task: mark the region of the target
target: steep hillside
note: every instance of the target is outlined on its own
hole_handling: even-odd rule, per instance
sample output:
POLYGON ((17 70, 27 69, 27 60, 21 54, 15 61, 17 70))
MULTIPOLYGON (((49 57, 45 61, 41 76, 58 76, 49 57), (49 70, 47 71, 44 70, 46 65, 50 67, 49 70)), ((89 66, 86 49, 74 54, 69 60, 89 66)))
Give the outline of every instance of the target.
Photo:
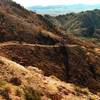
POLYGON ((41 45, 23 44, 13 43, 4 43, 6 44, 1 44, 0 51, 0 55, 10 59, 27 67, 29 66, 33 66, 37 67, 42 70, 43 70, 46 76, 53 75, 54 75, 60 79, 67 82, 67 81, 70 82, 80 85, 88 87, 92 92, 100 92, 100 85, 99 81, 100 79, 99 75, 100 75, 99 71, 100 59, 100 48, 93 48, 95 49, 88 48, 84 47, 86 46, 72 45, 61 46, 57 45, 53 46, 41 45), (74 73, 76 74, 73 74, 74 73))
MULTIPOLYGON (((0 0, 0 100, 82 100, 100 100, 100 42, 90 38, 87 39, 73 35, 74 31, 82 29, 80 33, 81 36, 97 37, 99 39, 99 28, 99 10, 84 12, 77 14, 73 14, 63 15, 55 17, 52 17, 48 15, 43 16, 27 10, 23 7, 16 3, 11 0, 0 0), (95 25, 95 34, 82 33, 84 28, 85 32, 88 29, 92 31, 92 30, 95 25)), ((79 31, 76 33, 79 35, 79 31)))
MULTIPOLYGON (((100 34, 99 30, 100 26, 99 19, 100 11, 98 10, 84 12, 78 13, 73 13, 64 15, 56 16, 58 17, 53 17, 48 15, 44 15, 44 16, 31 12, 28 11, 22 7, 18 4, 9 0, 9 2, 5 0, 1 0, 0 13, 0 20, 1 24, 0 26, 1 34, 0 34, 2 38, 0 41, 4 41, 19 40, 19 41, 21 40, 25 42, 34 43, 39 43, 44 42, 37 39, 43 38, 47 39, 48 41, 48 37, 45 37, 43 31, 47 31, 46 34, 48 34, 48 31, 60 36, 63 34, 69 33, 73 33, 79 36, 85 36, 97 38, 99 39, 100 38, 100 34), (27 37, 26 35, 27 33, 27 37)), ((50 41, 52 40, 51 38, 50 41)), ((40 39, 42 40, 44 39, 40 39)))
POLYGON ((79 99, 84 100, 92 99, 96 100, 100 98, 99 97, 93 94, 87 89, 83 88, 83 89, 72 84, 62 82, 58 79, 53 76, 49 77, 44 76, 40 70, 36 68, 32 67, 28 67, 28 69, 26 69, 22 66, 16 63, 6 59, 7 58, 0 57, 0 69, 1 67, 0 74, 0 100, 50 100, 48 99, 53 100, 81 100, 79 99))
MULTIPOLYGON (((8 3, 8 0, 7 1, 6 3, 6 0, 3 1, 1 1, 0 12, 0 31, 1 31, 0 35, 0 39, 1 43, 3 41, 14 41, 14 40, 27 42, 32 43, 46 43, 48 39, 48 38, 50 35, 48 37, 48 31, 53 32, 54 34, 58 32, 52 24, 48 22, 49 21, 42 16, 28 11, 19 5, 14 2, 13 2, 10 0, 8 3), (46 42, 42 41, 44 37, 44 40, 45 38, 46 42)), ((48 44, 50 44, 55 43, 53 39, 51 37, 50 40, 51 43, 48 44)))

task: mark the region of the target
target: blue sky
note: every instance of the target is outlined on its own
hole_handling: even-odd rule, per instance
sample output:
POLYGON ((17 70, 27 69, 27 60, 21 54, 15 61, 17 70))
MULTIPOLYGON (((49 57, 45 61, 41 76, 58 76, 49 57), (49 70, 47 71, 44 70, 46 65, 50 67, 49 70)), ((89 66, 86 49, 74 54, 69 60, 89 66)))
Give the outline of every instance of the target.
POLYGON ((100 4, 100 0, 12 0, 24 6, 25 7, 27 7, 39 5, 43 6, 54 5, 65 5, 78 4, 90 4, 91 5, 96 4, 100 4))

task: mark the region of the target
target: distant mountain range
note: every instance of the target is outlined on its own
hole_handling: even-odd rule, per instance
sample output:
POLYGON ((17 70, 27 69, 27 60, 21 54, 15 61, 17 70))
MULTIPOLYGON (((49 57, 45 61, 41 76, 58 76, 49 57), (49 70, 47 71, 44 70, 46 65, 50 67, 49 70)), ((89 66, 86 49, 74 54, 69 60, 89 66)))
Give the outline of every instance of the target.
POLYGON ((100 9, 100 4, 94 5, 87 5, 81 4, 77 4, 75 5, 63 5, 49 6, 37 6, 29 7, 28 9, 38 13, 43 14, 56 15, 69 13, 74 12, 79 12, 83 11, 96 9, 100 9))

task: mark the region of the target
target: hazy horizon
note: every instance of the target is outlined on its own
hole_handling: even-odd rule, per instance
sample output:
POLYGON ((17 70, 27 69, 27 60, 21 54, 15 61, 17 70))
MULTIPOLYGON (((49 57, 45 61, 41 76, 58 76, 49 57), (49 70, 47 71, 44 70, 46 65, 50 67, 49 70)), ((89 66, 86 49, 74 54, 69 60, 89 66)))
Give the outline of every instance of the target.
POLYGON ((78 12, 85 11, 89 10, 100 9, 100 1, 98 0, 91 0, 93 1, 87 0, 80 0, 82 1, 78 0, 66 0, 68 1, 64 0, 58 0, 60 1, 56 0, 55 1, 53 0, 45 0, 47 1, 43 0, 31 0, 29 3, 29 0, 21 0, 23 1, 19 0, 12 0, 19 4, 23 6, 27 9, 38 13, 41 14, 57 15, 69 13, 73 12, 77 13, 78 12))
POLYGON ((80 0, 82 1, 78 0, 66 0, 68 1, 64 0, 58 0, 60 1, 56 0, 45 0, 47 1, 43 0, 30 0, 32 1, 26 0, 12 0, 15 1, 17 3, 18 3, 27 8, 27 7, 38 6, 50 6, 63 5, 72 5, 81 4, 85 5, 83 4, 88 5, 94 5, 98 4, 96 5, 100 4, 100 0, 91 0, 93 1, 89 0, 80 0))
POLYGON ((50 5, 52 6, 47 6, 43 7, 45 6, 41 6, 37 5, 39 6, 33 6, 26 9, 33 11, 34 12, 40 13, 38 14, 44 14, 42 15, 46 14, 51 15, 57 16, 55 15, 60 15, 70 13, 74 13, 72 12, 77 13, 84 11, 88 11, 96 9, 100 9, 100 4, 96 5, 87 5, 79 4, 76 4, 72 5, 57 5, 59 6, 55 5, 57 6, 50 5))

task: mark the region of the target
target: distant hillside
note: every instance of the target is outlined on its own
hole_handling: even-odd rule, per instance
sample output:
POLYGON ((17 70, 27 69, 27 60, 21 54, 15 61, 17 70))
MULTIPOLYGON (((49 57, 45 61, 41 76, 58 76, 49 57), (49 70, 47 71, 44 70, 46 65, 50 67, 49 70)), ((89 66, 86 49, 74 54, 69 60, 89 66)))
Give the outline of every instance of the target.
POLYGON ((74 5, 63 5, 49 6, 44 6, 46 7, 42 6, 37 6, 29 7, 28 9, 36 12, 40 14, 46 14, 53 15, 57 15, 69 13, 74 12, 79 12, 83 11, 96 9, 100 9, 100 4, 96 5, 85 5, 81 4, 78 4, 74 5))
POLYGON ((48 15, 44 15, 45 19, 46 19, 52 24, 54 24, 52 25, 58 29, 58 30, 62 30, 61 33, 64 34, 68 33, 72 33, 78 36, 88 37, 91 38, 89 37, 98 38, 99 40, 100 36, 100 10, 95 9, 97 10, 87 11, 86 11, 78 13, 71 13, 64 15, 60 15, 55 17, 48 15))
POLYGON ((56 18, 61 25, 65 30, 65 31, 77 34, 78 35, 92 37, 100 38, 100 10, 92 10, 94 11, 89 11, 78 13, 72 13, 64 15, 57 16, 56 18))
POLYGON ((30 7, 29 9, 41 14, 47 14, 43 16, 45 20, 54 27, 59 30, 63 32, 60 33, 73 33, 78 36, 92 37, 97 38, 99 39, 100 37, 100 12, 99 8, 100 9, 100 5, 99 4, 97 5, 84 5, 80 4, 78 5, 74 5, 64 6, 66 5, 53 6, 41 7, 43 6, 30 7), (99 9, 97 9, 94 8, 98 8, 99 9), (94 10, 92 9, 96 9, 95 10, 94 10), (58 15, 61 14, 63 15, 58 15), (52 16, 55 15, 57 16, 52 16), (50 15, 47 15, 48 14, 50 15))

